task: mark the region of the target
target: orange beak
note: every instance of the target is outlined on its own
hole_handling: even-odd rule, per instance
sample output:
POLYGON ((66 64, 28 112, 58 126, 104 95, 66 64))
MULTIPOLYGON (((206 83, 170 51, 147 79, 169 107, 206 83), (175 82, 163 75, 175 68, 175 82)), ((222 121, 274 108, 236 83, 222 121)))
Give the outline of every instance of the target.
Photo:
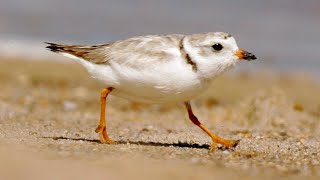
POLYGON ((239 49, 235 54, 241 61, 243 59, 249 61, 257 59, 256 56, 251 53, 248 52, 240 48, 239 49))

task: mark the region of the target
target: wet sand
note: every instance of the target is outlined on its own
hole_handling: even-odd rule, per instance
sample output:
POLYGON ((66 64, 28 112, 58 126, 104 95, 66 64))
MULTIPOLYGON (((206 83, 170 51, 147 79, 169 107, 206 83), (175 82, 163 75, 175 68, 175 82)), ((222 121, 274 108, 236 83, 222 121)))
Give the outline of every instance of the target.
POLYGON ((218 149, 211 153, 207 152, 211 141, 201 130, 190 122, 182 104, 156 105, 148 105, 131 102, 111 96, 108 102, 107 114, 109 135, 119 144, 115 145, 100 144, 94 130, 97 126, 99 114, 99 93, 102 85, 90 78, 83 68, 74 63, 24 61, 9 59, 11 60, 0 60, 0 160, 0 179, 104 179, 207 179, 211 178, 238 179, 279 179, 286 178, 299 179, 303 178, 318 179, 320 175, 320 85, 309 77, 301 74, 278 74, 263 72, 253 74, 245 73, 228 73, 217 80, 210 90, 193 102, 194 112, 209 129, 222 137, 241 140, 239 145, 233 150, 218 149))

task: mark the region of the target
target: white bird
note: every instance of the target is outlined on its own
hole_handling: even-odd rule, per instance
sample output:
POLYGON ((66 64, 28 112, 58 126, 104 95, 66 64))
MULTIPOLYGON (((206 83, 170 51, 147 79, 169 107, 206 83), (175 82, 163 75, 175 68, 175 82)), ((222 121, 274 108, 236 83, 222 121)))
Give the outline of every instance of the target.
POLYGON ((47 49, 75 60, 85 67, 92 77, 102 82, 105 87, 101 92, 101 104, 100 123, 96 130, 100 135, 100 141, 103 143, 115 143, 109 137, 106 130, 105 112, 106 98, 109 93, 121 97, 139 102, 154 103, 184 102, 190 119, 194 124, 198 126, 212 138, 211 150, 216 148, 217 144, 221 144, 228 148, 234 147, 238 144, 239 140, 230 140, 224 139, 212 133, 204 126, 199 121, 192 111, 190 101, 206 90, 215 78, 222 73, 232 67, 238 62, 243 59, 250 61, 256 59, 254 55, 239 48, 238 47, 235 40, 231 35, 221 32, 211 32, 207 33, 188 35, 175 34, 169 35, 152 35, 135 37, 106 44, 96 45, 64 45, 52 43, 48 43, 47 49))

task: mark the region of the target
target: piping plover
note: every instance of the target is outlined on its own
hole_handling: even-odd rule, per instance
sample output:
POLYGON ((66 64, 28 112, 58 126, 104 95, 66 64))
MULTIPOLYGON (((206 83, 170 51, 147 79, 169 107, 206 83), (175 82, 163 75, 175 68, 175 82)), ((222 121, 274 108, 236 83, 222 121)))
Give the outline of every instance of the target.
POLYGON ((136 37, 105 44, 97 45, 65 45, 52 43, 48 43, 47 48, 52 51, 58 53, 75 60, 84 66, 93 78, 103 82, 105 87, 101 92, 101 105, 100 122, 95 131, 100 134, 100 141, 103 143, 115 143, 109 137, 107 133, 105 116, 106 98, 111 92, 114 95, 139 102, 154 103, 181 102, 184 103, 191 121, 211 137, 213 142, 211 146, 211 150, 216 148, 217 144, 221 144, 228 148, 234 147, 238 144, 239 140, 230 140, 224 139, 212 133, 203 125, 199 121, 192 111, 190 100, 196 97, 206 90, 215 78, 223 72, 231 68, 238 62, 243 59, 250 61, 256 59, 254 55, 239 48, 238 47, 235 40, 231 35, 221 32, 204 33, 189 35, 174 34, 170 35, 152 35, 136 37))

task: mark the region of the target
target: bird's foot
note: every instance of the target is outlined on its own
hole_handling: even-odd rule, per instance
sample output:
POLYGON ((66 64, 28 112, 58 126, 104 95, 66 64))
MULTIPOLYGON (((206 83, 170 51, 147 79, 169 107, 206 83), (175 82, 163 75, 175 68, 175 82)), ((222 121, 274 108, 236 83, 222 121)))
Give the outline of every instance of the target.
POLYGON ((109 137, 107 134, 106 130, 106 126, 102 126, 100 125, 96 128, 95 132, 98 133, 99 133, 100 138, 100 142, 103 144, 115 144, 117 143, 110 138, 109 137))
POLYGON ((234 148, 239 144, 240 140, 230 140, 224 139, 220 139, 217 141, 213 141, 212 145, 211 146, 209 151, 211 152, 215 150, 217 147, 218 149, 218 144, 222 144, 220 145, 224 146, 224 148, 228 149, 232 149, 234 148))

